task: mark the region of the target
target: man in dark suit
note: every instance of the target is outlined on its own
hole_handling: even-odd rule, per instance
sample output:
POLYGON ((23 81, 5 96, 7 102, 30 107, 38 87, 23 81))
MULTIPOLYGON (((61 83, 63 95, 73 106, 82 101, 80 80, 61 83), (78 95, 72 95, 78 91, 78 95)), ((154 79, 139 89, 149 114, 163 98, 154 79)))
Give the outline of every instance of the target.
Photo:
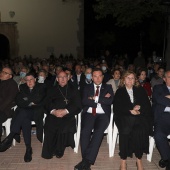
POLYGON ((83 85, 84 80, 85 82, 85 77, 84 73, 82 73, 81 65, 77 64, 75 67, 75 73, 73 75, 73 79, 75 83, 77 86, 78 90, 80 90, 83 85))
MULTIPOLYGON (((40 142, 42 142, 43 132, 43 124, 44 110, 42 106, 44 97, 45 97, 45 88, 44 84, 40 83, 36 83, 36 79, 34 74, 28 72, 25 79, 27 83, 20 85, 20 91, 17 95, 15 100, 18 107, 17 108, 15 112, 17 114, 13 117, 11 125, 11 131, 9 135, 4 139, 0 145, 0 152, 2 152, 6 150, 11 146, 13 138, 17 138, 15 137, 20 135, 20 129, 22 129, 24 140, 26 147, 26 152, 24 157, 24 161, 29 163, 32 159, 31 135, 31 121, 35 121, 36 125, 36 131, 37 137, 40 142)), ((20 142, 20 140, 17 141, 20 142)))
POLYGON ((90 170, 90 166, 95 163, 96 158, 102 141, 105 129, 108 127, 110 119, 111 109, 111 105, 113 101, 113 91, 111 85, 107 85, 102 83, 103 79, 103 73, 101 69, 97 68, 95 68, 92 72, 92 77, 93 83, 86 86, 84 90, 83 98, 82 99, 83 107, 82 118, 81 131, 81 135, 80 139, 82 156, 82 161, 76 165, 74 169, 77 170, 90 170), (94 128, 93 134, 91 137, 91 133, 94 128))
POLYGON ((18 92, 18 86, 16 82, 12 79, 12 70, 10 68, 6 67, 4 68, 3 68, 0 74, 0 107, 0 140, 1 142, 2 130, 2 123, 6 121, 8 118, 12 117, 13 113, 13 110, 10 109, 14 106, 15 106, 15 99, 16 95, 18 92))
POLYGON ((161 160, 160 160, 159 164, 161 167, 165 167, 166 165, 166 170, 170 170, 170 146, 167 137, 170 133, 170 71, 166 71, 164 78, 165 84, 158 85, 154 86, 153 93, 153 103, 154 121, 154 136, 156 144, 161 156, 161 160))

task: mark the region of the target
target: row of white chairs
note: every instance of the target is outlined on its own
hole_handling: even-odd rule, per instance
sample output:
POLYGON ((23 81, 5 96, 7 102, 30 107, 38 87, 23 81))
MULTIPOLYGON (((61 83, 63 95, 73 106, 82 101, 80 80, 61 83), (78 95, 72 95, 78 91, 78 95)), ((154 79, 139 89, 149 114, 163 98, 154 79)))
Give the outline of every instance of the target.
MULTIPOLYGON (((113 113, 111 113, 110 122, 108 127, 105 131, 104 133, 107 134, 107 142, 109 146, 109 156, 112 157, 113 155, 112 135, 113 129, 113 113)), ((77 114, 79 115, 75 115, 76 120, 77 124, 77 131, 74 135, 75 145, 74 152, 78 153, 79 143, 80 139, 81 127, 81 113, 77 114)), ((8 136, 10 132, 11 118, 10 118, 6 120, 7 121, 3 123, 2 126, 4 126, 6 131, 6 136, 8 136)), ((30 123, 33 125, 35 125, 35 122, 33 121, 30 123)), ((15 140, 13 140, 13 144, 15 147, 15 140)), ((45 118, 46 116, 44 113, 44 121, 45 123, 45 118)), ((16 106, 14 109, 15 109, 18 107, 16 106)), ((43 136, 44 138, 44 133, 43 136)))
MULTIPOLYGON (((118 130, 116 124, 113 125, 113 112, 111 113, 110 122, 108 128, 106 129, 104 133, 107 134, 107 142, 109 146, 109 157, 113 157, 114 155, 116 143, 118 143, 118 130)), ((74 152, 78 153, 79 145, 80 141, 81 125, 81 113, 77 114, 79 115, 75 115, 76 120, 77 124, 77 131, 74 135, 75 145, 74 152)), ((149 154, 147 154, 147 160, 151 163, 153 151, 155 145, 155 141, 153 137, 148 137, 150 138, 149 140, 150 144, 149 147, 149 154)), ((6 120, 7 121, 3 123, 2 126, 4 126, 6 130, 6 136, 8 136, 10 132, 11 118, 10 118, 6 120)), ((35 123, 36 122, 32 121, 32 125, 35 125, 35 123)), ((13 140, 13 144, 15 147, 15 140, 13 140)), ((170 135, 166 138, 170 139, 170 135)), ((45 117, 47 116, 44 116, 44 123, 45 121, 45 117)), ((15 108, 16 110, 16 107, 15 108)), ((44 135, 43 136, 44 138, 44 135)))

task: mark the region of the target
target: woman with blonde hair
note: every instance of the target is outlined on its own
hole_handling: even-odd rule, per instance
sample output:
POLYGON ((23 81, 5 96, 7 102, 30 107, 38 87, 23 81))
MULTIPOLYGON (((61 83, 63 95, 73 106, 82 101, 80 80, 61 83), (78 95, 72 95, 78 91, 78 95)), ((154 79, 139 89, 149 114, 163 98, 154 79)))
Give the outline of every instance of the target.
POLYGON ((140 86, 139 82, 137 81, 135 73, 131 71, 126 71, 123 75, 121 79, 119 88, 116 92, 114 99, 113 107, 114 111, 114 119, 119 131, 119 148, 120 152, 119 153, 121 160, 120 169, 122 170, 126 170, 127 166, 126 161, 127 157, 132 157, 133 153, 134 153, 137 159, 136 163, 137 167, 138 170, 143 170, 142 158, 143 154, 144 153, 148 154, 149 152, 149 136, 151 132, 152 127, 151 110, 151 106, 146 92, 144 88, 140 86))

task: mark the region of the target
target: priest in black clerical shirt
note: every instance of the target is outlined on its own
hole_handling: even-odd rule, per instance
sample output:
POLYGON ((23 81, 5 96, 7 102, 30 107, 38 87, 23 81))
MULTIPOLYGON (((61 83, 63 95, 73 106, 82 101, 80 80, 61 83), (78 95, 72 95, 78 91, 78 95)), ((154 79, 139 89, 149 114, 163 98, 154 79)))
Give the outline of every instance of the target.
POLYGON ((22 130, 23 136, 26 147, 26 152, 24 156, 24 161, 29 163, 32 159, 31 135, 31 121, 35 121, 36 125, 36 134, 39 141, 42 142, 43 134, 43 118, 44 116, 43 101, 45 97, 46 93, 45 86, 44 84, 36 83, 36 79, 34 74, 32 73, 27 73, 26 77, 25 78, 26 83, 21 85, 20 84, 19 90, 20 90, 16 97, 15 102, 17 106, 17 108, 11 122, 11 129, 10 133, 0 144, 0 152, 4 152, 12 145, 12 141, 14 137, 18 143, 19 141, 20 143, 20 132, 22 128, 22 130))
POLYGON ((42 152, 42 157, 46 159, 51 159, 54 154, 57 158, 61 158, 64 154, 64 151, 66 147, 70 146, 73 148, 75 147, 74 138, 74 134, 76 131, 76 124, 75 115, 80 113, 81 111, 81 101, 80 96, 78 90, 68 83, 68 76, 65 72, 61 71, 57 76, 58 85, 52 88, 47 92, 47 96, 45 102, 45 107, 47 111, 47 116, 45 122, 44 131, 45 135, 44 140, 42 152))

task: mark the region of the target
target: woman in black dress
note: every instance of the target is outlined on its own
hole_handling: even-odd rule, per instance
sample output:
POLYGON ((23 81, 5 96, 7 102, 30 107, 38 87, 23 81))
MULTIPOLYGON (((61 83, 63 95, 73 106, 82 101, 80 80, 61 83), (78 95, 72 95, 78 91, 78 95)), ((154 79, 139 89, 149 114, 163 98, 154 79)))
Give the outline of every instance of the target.
POLYGON ((144 88, 141 87, 136 79, 135 73, 131 71, 126 71, 122 77, 121 80, 119 89, 116 92, 114 99, 114 119, 119 131, 119 148, 120 152, 119 153, 121 160, 120 170, 126 170, 127 168, 126 161, 127 157, 132 157, 133 153, 134 153, 137 159, 136 165, 138 170, 143 170, 142 159, 143 153, 149 154, 149 136, 152 128, 151 109, 150 101, 149 100, 146 92, 144 88))

